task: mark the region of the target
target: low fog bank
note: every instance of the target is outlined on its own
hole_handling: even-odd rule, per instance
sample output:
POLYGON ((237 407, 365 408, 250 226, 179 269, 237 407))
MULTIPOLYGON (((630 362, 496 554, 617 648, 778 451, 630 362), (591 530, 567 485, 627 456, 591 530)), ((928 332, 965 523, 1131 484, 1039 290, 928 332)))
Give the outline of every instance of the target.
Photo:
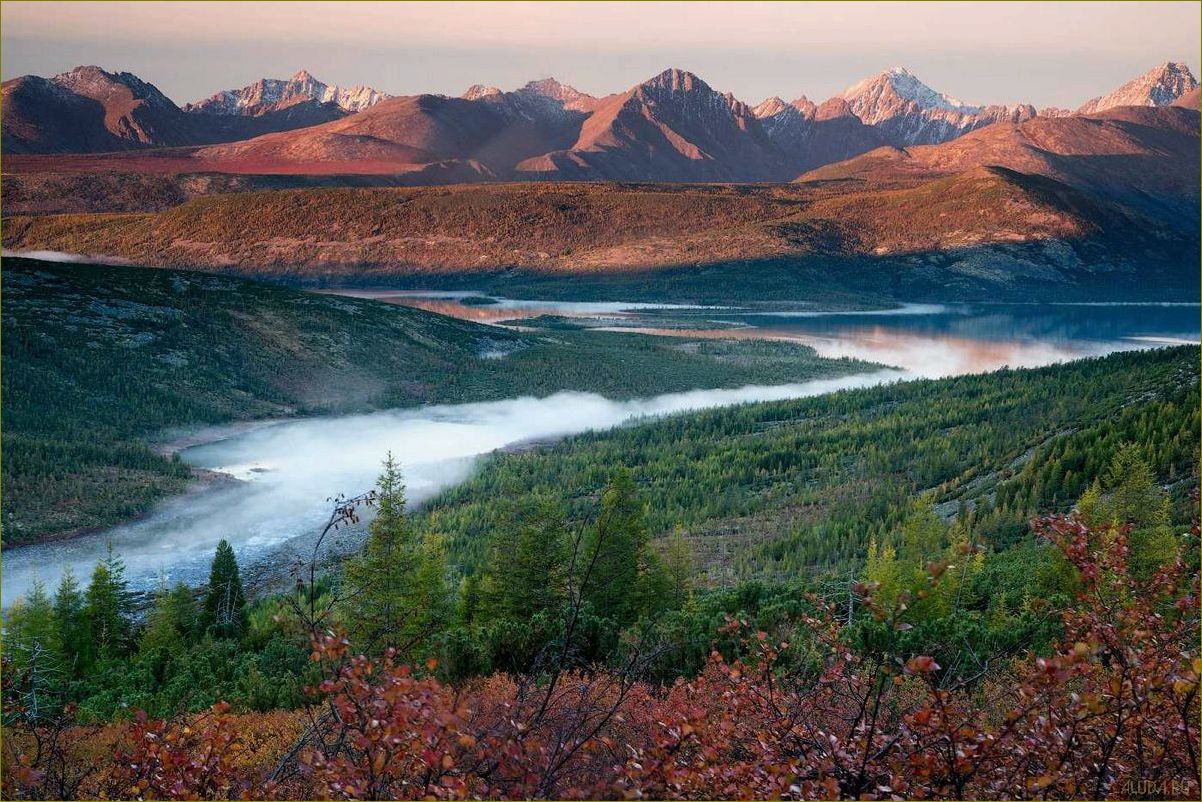
POLYGON ((49 250, 29 250, 25 251, 6 249, 0 249, 0 257, 17 257, 48 262, 61 263, 80 263, 114 265, 127 265, 131 264, 128 259, 98 255, 89 255, 49 250))
POLYGON ((204 583, 217 541, 229 539, 245 567, 260 559, 283 559, 284 548, 304 550, 327 518, 330 497, 339 493, 356 494, 373 486, 382 459, 390 450, 404 468, 410 503, 418 504, 468 476, 483 454, 518 443, 613 427, 637 419, 743 403, 798 398, 898 381, 912 376, 904 371, 884 371, 792 384, 683 392, 627 401, 612 401, 596 394, 565 392, 542 398, 527 397, 495 402, 442 406, 281 423, 241 433, 227 439, 186 449, 180 455, 190 464, 234 476, 239 482, 220 482, 163 503, 142 520, 74 540, 8 549, 4 553, 2 599, 4 605, 26 592, 35 576, 52 588, 69 565, 83 582, 110 542, 125 561, 133 588, 151 591, 162 575, 170 582, 204 583))

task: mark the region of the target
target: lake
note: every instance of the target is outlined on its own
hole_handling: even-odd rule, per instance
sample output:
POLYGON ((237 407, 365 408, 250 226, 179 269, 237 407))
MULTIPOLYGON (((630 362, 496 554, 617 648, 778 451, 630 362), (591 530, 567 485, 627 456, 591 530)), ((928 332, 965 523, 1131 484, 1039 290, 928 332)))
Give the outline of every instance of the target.
POLYGON ((439 302, 443 312, 470 319, 487 309, 493 325, 545 315, 569 317, 581 325, 699 338, 733 337, 783 339, 806 343, 825 356, 852 356, 898 368, 829 380, 730 390, 706 390, 617 403, 593 394, 577 393, 283 422, 251 429, 181 451, 186 462, 230 477, 163 503, 138 521, 68 541, 4 549, 2 598, 5 605, 25 591, 35 575, 52 587, 69 565, 83 581, 110 541, 125 560, 133 587, 149 591, 162 577, 193 583, 205 581, 214 546, 223 537, 230 540, 249 573, 306 559, 329 508, 328 498, 338 493, 356 494, 371 487, 384 454, 391 450, 404 467, 410 501, 418 503, 468 476, 482 456, 499 449, 622 424, 637 419, 736 403, 794 398, 906 379, 1035 366, 1118 351, 1200 341, 1198 304, 1012 305, 907 305, 891 310, 826 314, 795 303, 772 308, 699 307, 673 304, 573 303, 501 299, 485 304, 472 293, 383 293, 393 303, 439 302))

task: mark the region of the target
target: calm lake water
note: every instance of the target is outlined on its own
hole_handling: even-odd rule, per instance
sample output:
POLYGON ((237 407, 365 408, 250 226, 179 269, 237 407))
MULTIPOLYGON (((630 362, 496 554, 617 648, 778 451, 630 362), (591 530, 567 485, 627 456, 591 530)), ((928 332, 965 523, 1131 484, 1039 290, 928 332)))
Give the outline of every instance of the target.
POLYGON ((1163 345, 1198 344, 1200 328, 1198 304, 1020 305, 942 305, 910 304, 895 310, 854 313, 834 313, 728 310, 710 319, 725 327, 691 330, 639 327, 635 330, 665 335, 722 338, 766 338, 796 341, 812 346, 823 357, 847 356, 895 366, 928 378, 996 370, 1003 367, 1035 367, 1078 358, 1163 345))
POLYGON ((386 298, 409 306, 437 302, 442 312, 493 323, 542 315, 572 316, 583 324, 680 336, 784 339, 806 343, 825 356, 852 356, 899 368, 833 380, 735 390, 707 390, 618 403, 592 394, 562 393, 541 399, 530 398, 288 422, 263 427, 181 452, 186 462, 233 477, 162 504, 140 521, 66 542, 4 549, 2 596, 5 605, 25 591, 35 576, 53 586, 68 565, 84 580, 110 540, 125 559, 135 588, 151 589, 161 575, 172 581, 203 582, 216 541, 228 538, 251 573, 266 562, 281 564, 307 555, 328 509, 327 497, 342 492, 353 494, 370 488, 385 453, 390 449, 404 466, 411 501, 418 502, 467 477, 483 454, 519 443, 615 426, 637 418, 742 402, 793 398, 909 378, 946 376, 1009 367, 1031 367, 1117 351, 1199 342, 1199 305, 909 305, 893 310, 853 313, 819 313, 798 305, 774 309, 718 308, 667 304, 573 303, 509 300, 483 306, 464 293, 392 293, 386 298))

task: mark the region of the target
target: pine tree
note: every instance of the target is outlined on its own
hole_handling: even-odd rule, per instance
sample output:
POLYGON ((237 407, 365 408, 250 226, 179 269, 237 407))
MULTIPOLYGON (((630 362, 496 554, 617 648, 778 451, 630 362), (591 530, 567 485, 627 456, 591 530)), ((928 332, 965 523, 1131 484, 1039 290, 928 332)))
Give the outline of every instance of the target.
POLYGON ((647 542, 643 503, 638 496, 631 473, 623 468, 618 470, 602 494, 600 515, 585 540, 582 558, 582 591, 598 615, 610 619, 621 627, 631 623, 638 615, 636 591, 641 553, 647 542))
POLYGON ((60 646, 64 671, 68 677, 77 678, 83 675, 92 664, 95 658, 95 645, 92 639, 88 620, 86 616, 84 597, 72 570, 68 567, 64 572, 54 598, 54 613, 60 636, 60 646))
POLYGON ((377 482, 377 513, 369 528, 369 534, 361 554, 347 561, 343 574, 342 614, 349 633, 360 650, 378 651, 391 647, 411 656, 418 650, 428 634, 431 615, 447 615, 446 566, 441 544, 435 537, 418 538, 406 518, 404 486, 400 469, 389 452, 377 482))
POLYGON ((127 650, 130 633, 131 598, 124 574, 124 564, 114 554, 110 543, 107 557, 96 564, 85 596, 85 612, 97 658, 106 659, 118 656, 127 650))
POLYGON ((247 626, 246 603, 235 554, 229 543, 223 538, 218 544, 211 568, 209 583, 205 595, 202 619, 203 629, 220 638, 239 638, 245 633, 247 626))
POLYGON ((526 620, 539 613, 559 608, 566 599, 569 550, 566 519, 561 508, 549 498, 539 498, 521 507, 508 509, 490 540, 489 557, 481 584, 481 615, 487 620, 526 620))

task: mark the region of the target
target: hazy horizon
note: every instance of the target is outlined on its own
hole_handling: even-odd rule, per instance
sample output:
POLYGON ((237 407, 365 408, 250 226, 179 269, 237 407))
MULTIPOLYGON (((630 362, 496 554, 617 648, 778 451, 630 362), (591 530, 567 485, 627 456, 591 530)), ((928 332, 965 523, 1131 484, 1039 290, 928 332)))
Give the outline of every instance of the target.
POLYGON ((331 85, 367 84, 390 94, 442 93, 455 96, 477 82, 512 90, 530 80, 550 76, 597 96, 622 91, 670 66, 690 70, 717 88, 754 104, 767 97, 827 99, 866 76, 903 65, 933 88, 973 104, 1025 102, 1073 108, 1166 61, 1183 61, 1197 74, 1202 16, 1197 3, 720 3, 305 3, 56 3, 4 2, 2 68, 5 80, 25 74, 52 75, 86 63, 135 73, 181 104, 266 77, 286 78, 302 68, 331 85))

